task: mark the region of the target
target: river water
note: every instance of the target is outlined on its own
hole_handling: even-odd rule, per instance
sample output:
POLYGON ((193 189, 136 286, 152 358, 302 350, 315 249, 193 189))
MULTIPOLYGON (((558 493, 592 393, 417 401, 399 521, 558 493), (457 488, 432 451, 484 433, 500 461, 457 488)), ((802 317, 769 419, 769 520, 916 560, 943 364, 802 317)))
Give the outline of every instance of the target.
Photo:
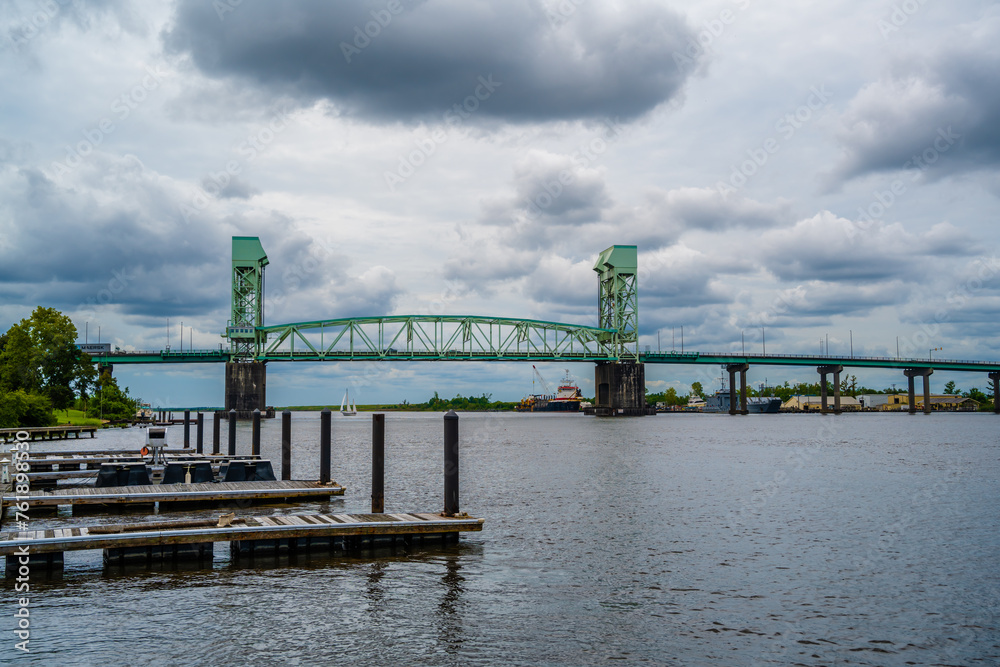
MULTIPOLYGON (((984 414, 750 415, 673 414, 631 419, 597 419, 580 415, 461 414, 461 509, 487 520, 482 533, 465 534, 458 545, 335 558, 315 556, 279 565, 235 565, 220 544, 213 565, 103 570, 100 552, 69 552, 62 578, 31 581, 31 654, 14 651, 13 618, 17 597, 9 581, 2 585, 0 662, 55 665, 293 664, 724 665, 1000 665, 1000 418, 984 414)), ((442 414, 388 414, 386 418, 386 510, 439 512, 442 504, 442 414)), ((334 415, 333 477, 348 488, 345 497, 327 502, 237 509, 237 513, 367 512, 370 508, 370 415, 334 415)), ((293 478, 318 478, 318 413, 293 415, 293 478)), ((102 432, 96 440, 35 445, 35 449, 139 448, 144 432, 132 429, 102 432)), ((32 516, 31 529, 121 521, 122 516, 32 516)), ((262 454, 280 462, 280 419, 264 423, 262 454)), ((128 516, 129 521, 216 515, 220 510, 128 516)), ((239 424, 239 452, 249 451, 249 424, 239 424)), ((182 429, 171 427, 170 443, 180 445, 182 429)))

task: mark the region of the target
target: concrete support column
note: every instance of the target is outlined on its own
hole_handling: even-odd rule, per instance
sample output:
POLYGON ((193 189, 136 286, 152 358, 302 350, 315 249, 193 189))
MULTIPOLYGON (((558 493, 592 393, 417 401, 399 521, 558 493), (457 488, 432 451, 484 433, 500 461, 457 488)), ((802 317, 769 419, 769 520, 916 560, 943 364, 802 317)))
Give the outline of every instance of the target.
POLYGON ((993 392, 994 412, 996 414, 1000 414, 1000 400, 998 400, 998 392, 1000 392, 1000 372, 992 372, 988 374, 991 381, 992 379, 994 388, 993 392))
POLYGON ((841 404, 840 381, 840 372, 836 370, 833 374, 834 406, 834 414, 842 414, 841 404))
POLYGON ((736 371, 730 367, 728 368, 729 376, 729 415, 737 415, 736 402, 736 371))
POLYGON ((264 362, 254 362, 244 363, 226 362, 225 392, 225 411, 235 410, 239 419, 251 419, 254 408, 264 412, 266 408, 266 367, 264 362))
POLYGON ((747 402, 747 392, 746 369, 746 368, 740 371, 740 414, 745 415, 749 414, 747 402))
POLYGON ((648 413, 645 397, 644 363, 629 363, 603 362, 595 366, 595 415, 600 416, 640 416, 648 413))
POLYGON ((833 383, 834 407, 832 411, 835 414, 841 414, 840 387, 840 374, 843 370, 843 366, 839 365, 817 366, 817 371, 820 375, 821 411, 824 415, 830 412, 829 404, 827 380, 827 376, 833 374, 833 383))
POLYGON ((749 412, 747 404, 746 373, 749 368, 749 364, 729 364, 725 367, 729 374, 729 391, 730 401, 729 414, 733 415, 738 414, 747 415, 749 412), (739 407, 737 407, 736 396, 736 374, 739 373, 740 377, 739 407))
POLYGON ((927 368, 921 368, 919 369, 905 369, 904 374, 908 379, 908 386, 909 414, 916 414, 915 388, 914 381, 914 377, 923 377, 923 410, 924 414, 931 414, 932 408, 930 393, 930 383, 929 376, 933 373, 933 369, 927 368))

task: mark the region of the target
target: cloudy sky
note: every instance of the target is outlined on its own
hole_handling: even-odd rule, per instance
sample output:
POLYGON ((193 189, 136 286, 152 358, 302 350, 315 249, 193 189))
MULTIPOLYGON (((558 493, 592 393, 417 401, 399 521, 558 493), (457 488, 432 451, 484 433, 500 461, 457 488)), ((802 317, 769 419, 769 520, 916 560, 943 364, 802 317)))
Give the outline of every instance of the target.
MULTIPOLYGON (((641 345, 680 348, 707 352, 759 348, 763 325, 768 353, 818 353, 828 337, 830 353, 895 356, 897 336, 904 356, 999 359, 1000 9, 994 2, 725 0, 688 2, 565 0, 377 0, 370 2, 192 0, 152 3, 10 0, 0 10, 0 324, 4 329, 40 304, 66 311, 81 330, 126 349, 159 349, 183 336, 197 348, 217 347, 228 316, 230 236, 258 235, 268 253, 267 322, 279 323, 358 315, 441 313, 496 315, 595 324, 595 255, 612 243, 639 245, 641 345)), ((528 365, 271 364, 268 401, 276 405, 335 401, 352 385, 361 401, 424 400, 433 390, 516 400, 532 388, 528 365)), ((115 374, 138 395, 160 403, 218 405, 222 403, 222 367, 118 368, 115 374)), ((647 369, 652 388, 708 383, 718 370, 667 366, 647 369)), ((751 381, 816 380, 814 369, 753 368, 751 381)), ((985 378, 937 373, 934 390, 949 379, 982 388, 985 378)), ((859 374, 876 387, 904 381, 893 372, 859 374)), ((592 393, 592 366, 576 365, 570 369, 592 393)), ((540 369, 554 385, 563 368, 547 364, 540 369)))

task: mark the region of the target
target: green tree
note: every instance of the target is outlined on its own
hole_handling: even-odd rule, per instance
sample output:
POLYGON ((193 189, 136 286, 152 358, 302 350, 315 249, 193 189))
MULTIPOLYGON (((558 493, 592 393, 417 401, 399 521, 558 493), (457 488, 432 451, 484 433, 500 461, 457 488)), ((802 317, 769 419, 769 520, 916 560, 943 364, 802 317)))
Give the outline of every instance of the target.
POLYGON ((104 371, 98 380, 93 399, 88 410, 88 416, 109 420, 127 420, 133 418, 137 409, 137 401, 128 395, 128 388, 120 389, 115 378, 108 371, 104 371))
POLYGON ((38 427, 54 425, 56 421, 53 415, 51 403, 47 397, 36 394, 31 394, 20 389, 0 394, 0 428, 31 427, 38 427))
POLYGON ((972 387, 969 391, 963 393, 962 395, 968 398, 971 398, 981 404, 989 401, 989 397, 976 387, 972 387))
POLYGON ((691 392, 701 398, 705 397, 702 383, 697 381, 691 384, 691 392))
POLYGON ((956 388, 956 384, 953 380, 946 383, 944 390, 944 394, 954 395, 958 393, 956 388))
POLYGON ((8 330, 0 357, 0 391, 7 392, 19 390, 47 396, 55 409, 64 409, 71 405, 82 378, 92 377, 91 358, 76 347, 77 331, 71 320, 56 309, 38 306, 28 318, 23 319, 8 330))

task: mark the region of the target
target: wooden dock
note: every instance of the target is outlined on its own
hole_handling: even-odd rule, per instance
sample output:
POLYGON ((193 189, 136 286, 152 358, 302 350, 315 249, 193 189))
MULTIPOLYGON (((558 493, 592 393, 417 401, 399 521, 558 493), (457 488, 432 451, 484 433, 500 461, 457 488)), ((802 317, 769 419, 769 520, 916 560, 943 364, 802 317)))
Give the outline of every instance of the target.
POLYGON ((449 517, 428 513, 386 513, 382 514, 290 515, 237 518, 225 516, 207 521, 189 520, 93 526, 0 533, 0 555, 6 556, 6 574, 13 577, 26 558, 28 566, 61 569, 65 551, 103 549, 105 565, 185 559, 211 559, 215 542, 229 542, 232 559, 303 552, 322 553, 337 553, 423 539, 456 541, 460 532, 481 531, 485 519, 464 516, 449 517))
POLYGON ((71 434, 77 439, 83 434, 89 434, 91 438, 95 437, 98 426, 81 426, 66 425, 62 426, 42 427, 8 428, 0 429, 0 438, 10 441, 16 440, 18 432, 27 432, 29 436, 28 441, 45 440, 59 440, 68 439, 71 434))
MULTIPOLYGON (((193 502, 204 503, 240 500, 261 500, 273 502, 285 502, 293 500, 318 499, 344 495, 345 487, 332 483, 327 485, 314 481, 265 481, 201 483, 194 484, 144 485, 120 487, 91 487, 29 491, 28 500, 30 508, 85 505, 126 506, 132 504, 147 504, 167 502, 189 503, 193 502)), ((14 503, 14 496, 3 497, 3 510, 14 503)))

